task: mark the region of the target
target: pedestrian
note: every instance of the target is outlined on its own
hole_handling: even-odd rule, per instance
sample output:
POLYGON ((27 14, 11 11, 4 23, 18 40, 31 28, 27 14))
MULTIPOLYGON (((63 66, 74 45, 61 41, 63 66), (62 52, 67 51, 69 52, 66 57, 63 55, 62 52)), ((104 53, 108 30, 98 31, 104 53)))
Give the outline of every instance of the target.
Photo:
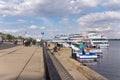
POLYGON ((25 45, 25 40, 24 41, 23 39, 22 44, 25 45))
POLYGON ((85 55, 84 47, 85 49, 85 47, 83 43, 82 42, 79 46, 79 47, 81 50, 83 55, 85 55))

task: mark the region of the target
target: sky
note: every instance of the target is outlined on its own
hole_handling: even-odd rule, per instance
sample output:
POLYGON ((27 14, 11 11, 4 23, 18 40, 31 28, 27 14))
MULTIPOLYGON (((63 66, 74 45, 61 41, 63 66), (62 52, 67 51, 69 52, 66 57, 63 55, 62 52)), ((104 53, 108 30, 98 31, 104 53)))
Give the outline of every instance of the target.
POLYGON ((56 35, 63 34, 72 34, 81 33, 89 31, 96 31, 100 32, 104 34, 109 38, 120 38, 120 0, 0 0, 0 32, 1 32, 14 35, 17 36, 29 37, 38 38, 42 38, 40 37, 47 39, 52 38, 56 35), (44 34, 42 37, 41 32, 44 32, 44 34))

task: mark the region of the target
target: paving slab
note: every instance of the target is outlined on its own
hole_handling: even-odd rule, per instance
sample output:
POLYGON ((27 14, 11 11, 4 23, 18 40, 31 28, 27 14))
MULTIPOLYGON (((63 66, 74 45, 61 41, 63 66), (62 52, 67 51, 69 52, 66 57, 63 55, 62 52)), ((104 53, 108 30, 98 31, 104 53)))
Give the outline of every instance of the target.
POLYGON ((0 49, 0 53, 1 52, 0 54, 6 54, 6 55, 0 57, 0 80, 44 80, 44 71, 43 56, 42 48, 34 46, 28 47, 23 46, 19 46, 19 47, 10 48, 5 50, 5 52, 3 49, 2 53, 0 49), (10 50, 11 51, 13 50, 17 50, 15 51, 14 51, 9 54, 7 54, 10 50))

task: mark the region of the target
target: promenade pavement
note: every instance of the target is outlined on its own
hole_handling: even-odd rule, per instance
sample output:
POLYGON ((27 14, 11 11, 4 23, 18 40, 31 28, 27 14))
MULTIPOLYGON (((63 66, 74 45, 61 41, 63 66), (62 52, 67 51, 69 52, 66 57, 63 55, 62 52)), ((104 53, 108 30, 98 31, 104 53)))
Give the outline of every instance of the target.
POLYGON ((41 47, 31 46, 32 47, 19 46, 15 46, 17 47, 7 48, 9 49, 4 49, 0 50, 0 80, 45 80, 45 75, 43 58, 43 52, 41 47))

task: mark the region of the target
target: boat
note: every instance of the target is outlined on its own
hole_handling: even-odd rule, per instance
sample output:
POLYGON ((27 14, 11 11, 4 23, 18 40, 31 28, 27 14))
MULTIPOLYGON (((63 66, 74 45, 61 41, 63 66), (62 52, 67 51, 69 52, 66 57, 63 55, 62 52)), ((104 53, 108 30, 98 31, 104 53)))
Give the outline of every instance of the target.
POLYGON ((72 58, 77 59, 79 61, 95 61, 99 58, 98 54, 102 53, 101 52, 100 50, 91 50, 93 49, 89 50, 90 51, 83 49, 85 50, 85 54, 83 54, 81 49, 80 49, 74 45, 71 45, 72 51, 72 58), (100 51, 100 52, 99 53, 99 51, 100 51))
POLYGON ((85 48, 85 52, 88 52, 90 54, 96 54, 98 56, 102 56, 103 52, 101 49, 95 48, 85 48))
POLYGON ((89 31, 91 32, 87 32, 86 34, 83 34, 83 42, 87 42, 89 45, 94 46, 99 46, 101 48, 110 46, 109 45, 108 41, 107 37, 106 37, 102 34, 98 32, 93 31, 89 31))
MULTIPOLYGON (((103 54, 103 51, 101 49, 97 48, 93 48, 85 47, 84 49, 86 54, 93 54, 91 53, 95 54, 99 56, 99 55, 103 54)), ((81 52, 82 55, 82 53, 78 47, 72 44, 71 45, 72 50, 74 50, 74 52, 81 52)))
POLYGON ((95 53, 93 54, 84 54, 86 55, 79 53, 81 54, 77 53, 76 56, 77 60, 82 61, 82 60, 86 61, 84 60, 89 61, 95 61, 99 58, 98 57, 95 53))

